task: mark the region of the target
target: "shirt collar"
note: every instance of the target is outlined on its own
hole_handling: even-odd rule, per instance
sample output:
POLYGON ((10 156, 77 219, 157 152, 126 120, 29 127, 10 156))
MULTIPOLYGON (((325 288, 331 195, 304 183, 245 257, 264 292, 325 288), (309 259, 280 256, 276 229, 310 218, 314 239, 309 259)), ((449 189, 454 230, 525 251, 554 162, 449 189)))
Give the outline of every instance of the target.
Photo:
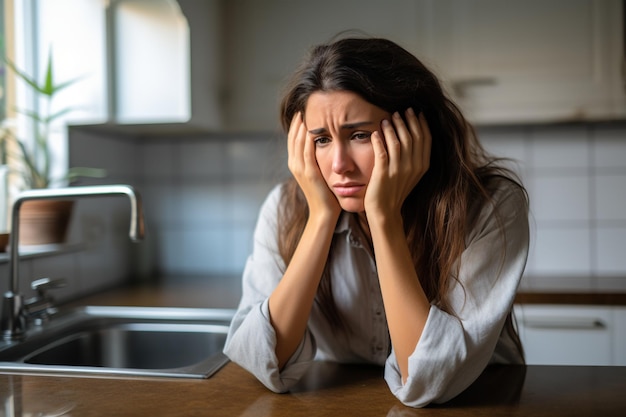
POLYGON ((342 211, 338 220, 334 233, 336 234, 340 234, 351 230, 351 220, 352 216, 350 212, 342 211))

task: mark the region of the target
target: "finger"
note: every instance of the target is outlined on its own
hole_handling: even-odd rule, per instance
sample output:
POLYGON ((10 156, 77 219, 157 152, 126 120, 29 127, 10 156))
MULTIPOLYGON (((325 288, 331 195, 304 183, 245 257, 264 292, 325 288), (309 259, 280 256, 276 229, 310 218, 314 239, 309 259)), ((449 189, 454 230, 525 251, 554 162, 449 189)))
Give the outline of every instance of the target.
POLYGON ((395 130, 391 123, 386 119, 384 119, 381 124, 384 139, 384 143, 386 147, 387 165, 391 169, 397 169, 399 164, 401 153, 401 144, 398 138, 395 130))
POLYGON ((300 120, 299 113, 296 113, 292 118, 288 132, 288 153, 289 157, 292 157, 294 153, 295 140, 297 136, 296 132, 298 124, 300 120))
POLYGON ((377 166, 383 169, 387 169, 388 161, 389 159, 386 147, 385 146, 384 140, 379 131, 374 131, 371 136, 371 141, 375 158, 375 170, 377 166))
POLYGON ((432 145, 432 138, 430 130, 427 121, 422 111, 419 116, 419 122, 423 142, 422 161, 425 171, 429 168, 430 164, 430 160, 432 145))
POLYGON ((403 155, 412 155, 413 143, 413 137, 406 124, 398 112, 395 112, 392 117, 398 139, 402 145, 401 148, 403 155))
POLYGON ((313 139, 309 137, 306 131, 306 128, 303 123, 300 127, 301 132, 300 133, 303 142, 303 151, 302 153, 305 165, 309 167, 317 167, 317 164, 315 143, 313 139))
POLYGON ((288 143, 288 153, 290 169, 293 171, 302 168, 304 148, 304 140, 306 136, 306 130, 300 113, 297 113, 292 120, 290 127, 288 143))
POLYGON ((424 135, 421 128, 420 122, 413 109, 412 108, 408 108, 405 113, 406 118, 411 136, 413 145, 411 149, 411 160, 422 163, 422 158, 424 142, 424 135))

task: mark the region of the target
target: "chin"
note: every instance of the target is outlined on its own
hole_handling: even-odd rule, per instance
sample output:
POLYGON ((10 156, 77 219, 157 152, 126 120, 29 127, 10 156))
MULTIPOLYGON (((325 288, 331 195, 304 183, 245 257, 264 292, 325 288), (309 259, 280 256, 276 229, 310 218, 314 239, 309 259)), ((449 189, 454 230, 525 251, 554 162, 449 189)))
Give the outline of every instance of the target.
POLYGON ((362 199, 342 198, 339 200, 342 210, 348 212, 355 213, 359 213, 364 212, 364 204, 362 199))

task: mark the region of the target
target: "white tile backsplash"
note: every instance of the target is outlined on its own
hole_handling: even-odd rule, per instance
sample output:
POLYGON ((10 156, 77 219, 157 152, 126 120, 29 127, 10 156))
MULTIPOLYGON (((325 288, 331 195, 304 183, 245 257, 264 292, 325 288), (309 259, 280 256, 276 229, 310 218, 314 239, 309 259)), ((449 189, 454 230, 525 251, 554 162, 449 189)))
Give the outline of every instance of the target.
POLYGON ((554 127, 542 127, 534 129, 530 132, 532 155, 531 160, 533 169, 538 169, 545 168, 549 169, 560 168, 587 168, 589 165, 589 150, 587 138, 588 134, 586 127, 583 125, 580 126, 554 127))
POLYGON ((178 174, 183 179, 191 179, 200 178, 213 181, 218 180, 223 180, 226 176, 226 170, 230 161, 226 158, 225 149, 226 144, 218 140, 204 141, 198 140, 176 142, 180 157, 178 162, 180 166, 178 174))
MULTIPOLYGON (((185 230, 180 227, 173 227, 170 225, 159 225, 158 229, 154 232, 156 236, 155 251, 153 255, 153 261, 155 265, 155 270, 162 273, 183 273, 183 260, 185 249, 182 244, 190 239, 185 230)), ((207 267, 207 271, 211 270, 207 267)))
MULTIPOLYGON (((285 140, 277 135, 240 136, 228 133, 222 138, 181 138, 129 141, 118 140, 114 148, 93 152, 94 147, 86 142, 81 149, 84 161, 102 162, 113 165, 113 171, 128 174, 129 165, 135 167, 139 188, 144 198, 146 215, 150 227, 151 257, 157 271, 170 274, 183 273, 224 275, 240 275, 252 247, 252 235, 260 205, 274 185, 287 176, 285 140)), ((522 178, 530 194, 531 208, 531 252, 522 288, 547 289, 565 286, 577 290, 596 288, 609 278, 612 289, 621 275, 626 282, 626 158, 626 124, 564 124, 548 126, 504 126, 477 129, 488 152, 517 160, 511 166, 522 178)), ((96 138, 95 145, 107 148, 106 142, 96 138)))
POLYGON ((139 153, 135 141, 131 139, 119 138, 97 135, 89 132, 80 131, 71 134, 70 153, 70 165, 103 168, 107 169, 107 180, 116 180, 134 178, 137 174, 138 157, 139 153))
POLYGON ((217 182, 209 183, 183 183, 180 187, 180 211, 178 224, 195 228, 228 223, 231 218, 232 208, 228 203, 228 189, 227 185, 217 182))
POLYGON ((620 275, 625 275, 626 267, 626 226, 622 227, 600 227, 596 229, 597 237, 597 262, 596 271, 598 275, 605 275, 609 276, 620 275))
MULTIPOLYGON (((209 270, 216 274, 224 274, 231 273, 234 267, 231 260, 233 257, 231 241, 232 241, 232 228, 228 227, 216 227, 214 228, 197 228, 185 229, 185 239, 183 242, 183 251, 181 261, 182 272, 189 274, 202 274, 209 270)), ((239 265, 237 269, 242 268, 239 265)))
POLYGON ((612 168, 610 167, 626 168, 626 128, 608 127, 598 127, 595 131, 595 142, 593 163, 596 168, 612 168))
POLYGON ((579 220, 586 221, 590 217, 589 208, 589 180, 587 176, 581 175, 556 176, 552 175, 540 175, 538 174, 533 176, 533 193, 530 200, 532 210, 536 219, 540 224, 544 221, 564 221, 579 220))
POLYGON ((593 197, 595 202, 596 210, 596 219, 601 220, 617 220, 626 221, 626 174, 624 175, 597 175, 595 178, 595 184, 594 188, 595 192, 593 197))
POLYGON ((180 150, 171 141, 161 141, 149 142, 141 145, 140 160, 140 174, 142 178, 148 178, 152 180, 163 180, 168 181, 175 177, 178 172, 178 164, 179 159, 177 153, 180 150))
POLYGON ((176 184, 168 181, 158 182, 144 182, 141 186, 141 192, 145 209, 144 211, 147 221, 159 225, 168 225, 175 224, 181 220, 181 207, 182 207, 180 187, 176 184))
POLYGON ((589 238, 590 232, 587 228, 545 228, 538 228, 536 234, 536 242, 534 250, 530 255, 532 264, 533 272, 538 275, 589 275, 591 272, 591 259, 590 242, 589 238))

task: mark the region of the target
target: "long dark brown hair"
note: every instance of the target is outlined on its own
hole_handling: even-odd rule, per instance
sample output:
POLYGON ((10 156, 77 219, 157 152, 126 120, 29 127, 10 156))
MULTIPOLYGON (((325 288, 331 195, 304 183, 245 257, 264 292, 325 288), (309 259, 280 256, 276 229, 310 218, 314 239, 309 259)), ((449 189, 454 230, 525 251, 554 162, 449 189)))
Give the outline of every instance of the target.
MULTIPOLYGON (((454 314, 446 296, 453 282, 457 280, 461 254, 466 247, 466 237, 476 219, 470 217, 470 205, 481 207, 492 202, 493 188, 498 180, 510 181, 525 191, 515 175, 487 154, 479 142, 473 128, 465 119, 458 108, 445 94, 436 76, 412 54, 390 40, 374 38, 347 38, 314 47, 294 75, 284 95, 281 105, 281 122, 286 133, 294 114, 305 111, 308 97, 316 91, 349 91, 359 95, 368 102, 390 113, 398 111, 401 115, 410 106, 416 114, 423 113, 428 123, 432 138, 431 160, 429 169, 405 200, 402 211, 405 233, 419 280, 429 300, 445 311, 454 314)), ((308 207, 303 194, 293 177, 284 184, 279 214, 279 249, 285 265, 289 264, 303 232, 308 216, 308 207)), ((320 309, 332 323, 341 323, 333 299, 328 266, 322 278, 317 296, 320 309)), ((509 314, 506 325, 521 351, 521 345, 509 314)))

